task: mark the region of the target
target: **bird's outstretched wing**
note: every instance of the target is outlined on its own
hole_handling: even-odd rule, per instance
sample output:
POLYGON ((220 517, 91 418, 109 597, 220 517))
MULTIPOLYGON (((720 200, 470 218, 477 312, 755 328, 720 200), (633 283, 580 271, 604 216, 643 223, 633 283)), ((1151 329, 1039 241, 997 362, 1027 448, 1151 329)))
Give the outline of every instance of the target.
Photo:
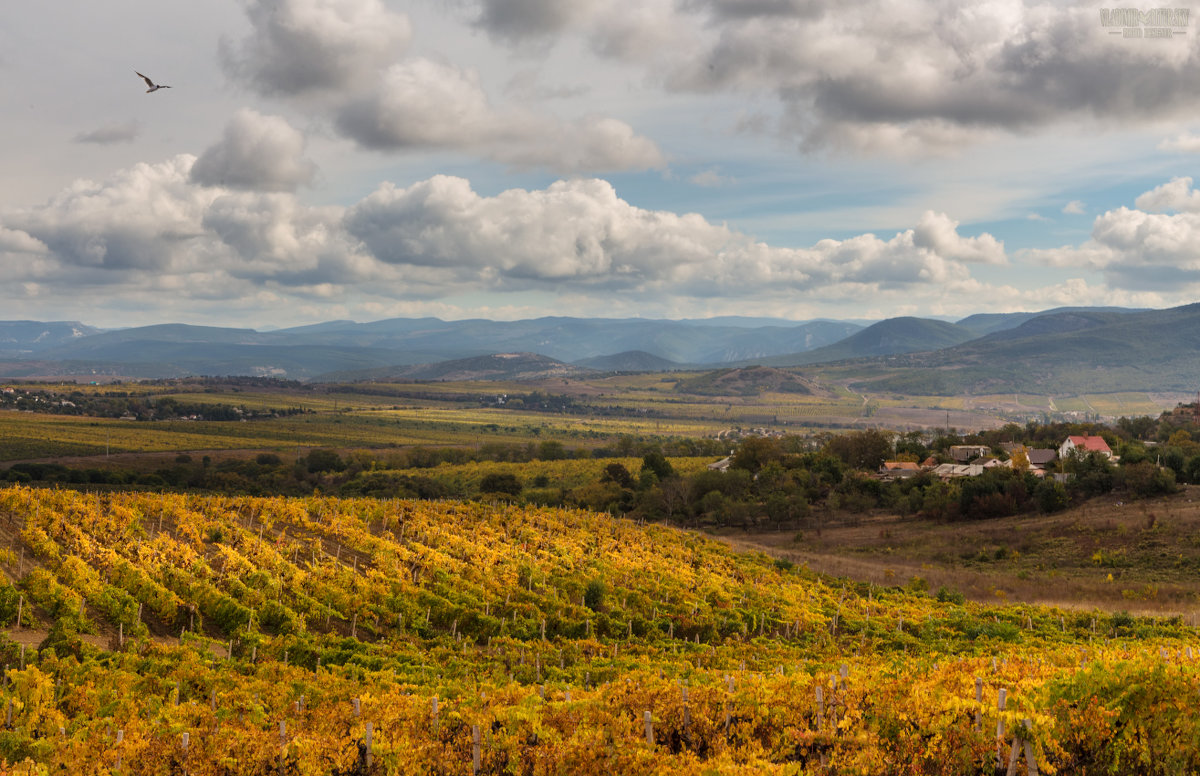
POLYGON ((147 93, 153 92, 165 88, 171 88, 169 85, 153 83, 151 79, 139 72, 135 71, 136 74, 143 78, 148 86, 147 93))

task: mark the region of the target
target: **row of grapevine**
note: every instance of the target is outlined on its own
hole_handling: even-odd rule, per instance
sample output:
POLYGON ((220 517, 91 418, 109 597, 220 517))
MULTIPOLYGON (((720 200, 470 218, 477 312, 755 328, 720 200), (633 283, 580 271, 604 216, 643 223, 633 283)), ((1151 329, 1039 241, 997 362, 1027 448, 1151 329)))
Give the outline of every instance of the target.
POLYGON ((326 499, 267 499, 145 494, 98 494, 19 488, 0 489, 0 525, 16 535, 27 562, 0 593, 0 619, 17 628, 10 600, 27 607, 20 626, 40 625, 49 635, 24 657, 14 641, 0 640, 9 721, 0 733, 0 756, 13 771, 121 773, 363 773, 366 723, 372 725, 372 773, 547 773, 570 772, 987 773, 1024 741, 1040 772, 1183 772, 1200 766, 1200 723, 1186 712, 1200 685, 1196 633, 1178 619, 1140 620, 1035 608, 943 603, 909 590, 843 583, 731 550, 701 536, 575 511, 459 503, 326 499))

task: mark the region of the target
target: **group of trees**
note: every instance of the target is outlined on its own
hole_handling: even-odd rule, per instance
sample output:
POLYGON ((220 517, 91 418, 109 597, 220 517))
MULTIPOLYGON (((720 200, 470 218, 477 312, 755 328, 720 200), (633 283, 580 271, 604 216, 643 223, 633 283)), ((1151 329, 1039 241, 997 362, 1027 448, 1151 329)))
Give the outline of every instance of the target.
POLYGON ((0 408, 49 414, 109 418, 130 418, 141 421, 156 420, 174 420, 235 421, 290 416, 307 412, 302 407, 293 407, 270 409, 255 409, 228 403, 184 401, 170 395, 137 394, 123 391, 87 392, 81 390, 31 389, 0 392, 0 408))
POLYGON ((1054 512, 1085 499, 1119 489, 1139 498, 1170 493, 1182 482, 1200 482, 1200 444, 1187 429, 1174 428, 1162 445, 1134 434, 1154 434, 1159 426, 1152 422, 1127 422, 1114 429, 1093 424, 1011 425, 998 430, 969 435, 912 432, 903 434, 870 430, 815 437, 752 438, 742 441, 725 471, 705 471, 685 476, 662 476, 644 467, 636 476, 615 465, 595 484, 571 491, 535 490, 525 492, 525 498, 553 504, 568 504, 703 527, 787 528, 808 526, 837 515, 879 509, 942 520, 982 519, 1032 512, 1054 512), (977 476, 942 481, 927 470, 910 478, 888 481, 875 476, 882 462, 891 459, 948 461, 952 445, 981 444, 1003 457, 1002 442, 1018 442, 1031 447, 1056 447, 1070 434, 1102 435, 1119 454, 1119 465, 1099 453, 1075 454, 1057 464, 1050 476, 1036 476, 1019 455, 1013 466, 992 468, 977 476))
POLYGON ((1069 424, 1010 426, 976 434, 866 431, 742 439, 723 470, 676 472, 669 459, 725 454, 727 442, 691 439, 651 440, 622 436, 599 448, 568 448, 558 440, 519 444, 487 443, 475 448, 414 448, 381 452, 314 449, 291 458, 272 453, 214 461, 179 455, 174 464, 149 471, 70 468, 60 464, 16 464, 0 478, 20 482, 57 482, 83 486, 165 488, 257 495, 306 495, 317 491, 351 496, 500 499, 554 506, 573 506, 699 527, 792 528, 809 526, 836 516, 878 509, 942 520, 988 518, 1035 511, 1052 512, 1087 498, 1121 488, 1136 497, 1173 492, 1179 483, 1200 482, 1200 430, 1172 426, 1160 440, 1162 425, 1151 420, 1124 419, 1114 427, 1069 424), (1055 465, 1060 477, 1036 477, 1019 457, 1011 468, 998 467, 978 476, 944 481, 927 472, 888 482, 876 476, 881 463, 888 459, 948 461, 952 445, 982 444, 1001 456, 1003 442, 1018 442, 1030 447, 1057 446, 1066 435, 1084 433, 1104 436, 1119 455, 1119 466, 1099 454, 1077 455, 1055 465), (614 459, 583 484, 558 480, 537 463, 587 457, 614 459), (483 462, 513 465, 470 481, 445 475, 439 465, 483 462), (630 459, 642 459, 639 467, 626 466, 630 459))

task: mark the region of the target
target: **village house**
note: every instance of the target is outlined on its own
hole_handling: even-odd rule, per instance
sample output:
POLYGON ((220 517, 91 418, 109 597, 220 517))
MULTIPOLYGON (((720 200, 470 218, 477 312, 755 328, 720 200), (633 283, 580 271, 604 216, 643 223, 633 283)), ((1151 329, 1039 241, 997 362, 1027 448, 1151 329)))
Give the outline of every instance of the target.
POLYGON ((1026 451, 1026 456, 1029 462, 1031 471, 1040 472, 1044 472, 1054 467, 1054 463, 1057 459, 1057 451, 1053 449, 1035 448, 1031 448, 1026 451))
POLYGON ((1011 458, 1018 454, 1024 454, 1029 464, 1029 470, 1036 474, 1044 473, 1047 469, 1052 468, 1057 457, 1057 450, 1047 448, 1029 448, 1024 443, 1011 442, 1001 443, 1001 447, 1011 458))
POLYGON ((976 464, 957 464, 945 463, 939 465, 933 469, 932 474, 937 477, 944 480, 961 477, 971 477, 981 475, 984 470, 982 465, 976 464))
POLYGON ((885 461, 880 468, 879 474, 882 479, 900 479, 914 476, 920 473, 921 468, 916 462, 902 461, 885 461))
POLYGON ((707 470, 723 472, 728 471, 732 463, 732 456, 728 456, 718 461, 710 464, 706 466, 707 470))
POLYGON ((964 464, 981 457, 989 455, 991 450, 988 446, 982 445, 952 445, 949 450, 950 457, 957 463, 964 464))
POLYGON ((1099 436, 1079 435, 1068 436, 1059 448, 1057 457, 1064 458, 1069 457, 1073 451, 1077 450, 1083 455, 1092 452, 1097 452, 1108 458, 1113 458, 1113 453, 1103 438, 1099 436))

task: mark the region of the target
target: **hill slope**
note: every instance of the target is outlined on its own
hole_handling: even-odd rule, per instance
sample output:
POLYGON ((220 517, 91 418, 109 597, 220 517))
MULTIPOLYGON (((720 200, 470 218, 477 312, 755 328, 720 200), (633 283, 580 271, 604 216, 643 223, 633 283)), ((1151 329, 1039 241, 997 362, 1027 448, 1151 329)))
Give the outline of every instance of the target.
POLYGON ((758 396, 765 392, 804 394, 810 394, 814 392, 813 386, 805 380, 794 374, 775 368, 760 366, 720 370, 679 380, 676 384, 674 390, 681 393, 712 396, 758 396))
POLYGON ((574 362, 575 366, 603 372, 661 372, 679 370, 683 365, 659 357, 644 351, 628 351, 622 353, 585 359, 574 362))
POLYGON ((583 367, 563 363, 554 359, 532 353, 502 353, 403 367, 392 367, 352 372, 332 373, 320 376, 321 380, 426 381, 473 381, 477 380, 498 381, 534 381, 560 377, 578 376, 593 371, 583 367))
POLYGON ((975 314, 957 321, 955 324, 971 331, 975 336, 980 337, 1015 328, 1033 319, 1065 313, 1124 313, 1145 311, 1127 308, 1111 307, 1063 307, 1037 312, 999 313, 995 314, 975 314))
POLYGON ((971 340, 975 337, 969 330, 951 323, 936 320, 911 317, 902 317, 885 320, 872 325, 836 343, 806 352, 771 358, 763 359, 762 363, 773 366, 795 366, 900 354, 923 351, 934 351, 971 340))
POLYGON ((1005 687, 1010 730, 1018 713, 1038 719, 1037 756, 1064 774, 1085 761, 1103 772, 1120 772, 1124 758, 1167 752, 1183 773, 1200 768, 1200 718, 1183 710, 1162 726, 1161 714, 1200 690, 1192 630, 1178 622, 938 601, 917 591, 825 579, 758 555, 740 554, 704 537, 583 512, 462 503, 319 499, 235 499, 153 494, 96 494, 0 488, 0 525, 23 551, 0 559, 21 587, 0 587, 0 618, 47 633, 40 653, 1 638, 14 702, 4 744, 50 772, 77 773, 123 756, 125 774, 196 771, 215 763, 235 763, 227 773, 319 773, 464 772, 476 756, 483 771, 641 774, 879 772, 903 758, 906 772, 940 774, 995 760, 995 697, 1005 687), (95 648, 79 631, 113 632, 110 649, 95 648), (377 733, 367 751, 366 723, 377 733), (366 770, 368 750, 378 767, 366 770))
POLYGON ((0 321, 0 358, 11 358, 41 352, 86 337, 98 334, 100 330, 76 321, 65 322, 9 321, 0 321))
POLYGON ((1164 310, 1122 313, 1094 312, 1069 312, 1035 318, 1015 328, 936 352, 897 356, 884 364, 893 373, 883 378, 868 377, 858 384, 871 389, 939 393, 989 393, 1015 391, 1046 393, 1076 393, 1133 390, 1164 390, 1195 391, 1200 370, 1200 303, 1164 310))

